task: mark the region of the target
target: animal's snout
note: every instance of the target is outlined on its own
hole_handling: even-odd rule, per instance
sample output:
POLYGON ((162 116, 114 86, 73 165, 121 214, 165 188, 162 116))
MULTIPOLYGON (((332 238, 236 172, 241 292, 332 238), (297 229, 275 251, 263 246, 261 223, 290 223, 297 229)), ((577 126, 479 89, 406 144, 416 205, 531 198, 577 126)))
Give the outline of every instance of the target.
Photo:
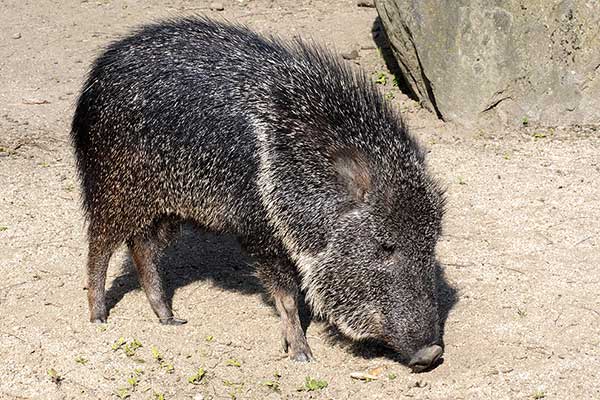
POLYGON ((421 372, 428 369, 436 364, 437 361, 439 360, 443 353, 442 347, 438 345, 430 345, 432 346, 425 347, 419 350, 412 358, 409 363, 409 367, 412 368, 413 372, 421 372))

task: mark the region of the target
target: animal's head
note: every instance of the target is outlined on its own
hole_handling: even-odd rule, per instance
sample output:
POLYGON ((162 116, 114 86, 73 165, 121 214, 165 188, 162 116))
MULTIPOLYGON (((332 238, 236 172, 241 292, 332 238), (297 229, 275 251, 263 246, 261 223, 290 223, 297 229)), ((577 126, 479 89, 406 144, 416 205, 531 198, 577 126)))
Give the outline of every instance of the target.
POLYGON ((331 227, 326 249, 312 259, 303 280, 308 298, 316 312, 323 315, 349 337, 355 339, 374 338, 382 341, 409 361, 414 370, 427 369, 442 355, 437 295, 435 247, 440 234, 444 195, 425 173, 423 165, 416 163, 390 170, 382 170, 356 154, 349 154, 337 158, 333 165, 347 202, 341 208, 335 226, 331 227))

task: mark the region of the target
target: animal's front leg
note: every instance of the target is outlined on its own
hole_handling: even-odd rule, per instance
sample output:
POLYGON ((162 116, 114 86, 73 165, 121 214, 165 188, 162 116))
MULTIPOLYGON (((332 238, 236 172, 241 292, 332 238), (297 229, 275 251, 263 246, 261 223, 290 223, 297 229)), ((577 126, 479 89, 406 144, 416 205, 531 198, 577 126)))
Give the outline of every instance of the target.
POLYGON ((270 261, 260 262, 257 267, 258 276, 273 298, 275 302, 276 308, 281 318, 283 342, 284 349, 292 360, 300 362, 306 362, 314 360, 312 353, 301 325, 298 308, 298 302, 299 290, 295 268, 290 261, 274 260, 268 260, 270 261))
POLYGON ((300 322, 298 308, 297 293, 282 291, 278 291, 272 294, 275 301, 276 307, 281 317, 283 341, 284 349, 292 360, 302 362, 314 360, 313 356, 300 322))

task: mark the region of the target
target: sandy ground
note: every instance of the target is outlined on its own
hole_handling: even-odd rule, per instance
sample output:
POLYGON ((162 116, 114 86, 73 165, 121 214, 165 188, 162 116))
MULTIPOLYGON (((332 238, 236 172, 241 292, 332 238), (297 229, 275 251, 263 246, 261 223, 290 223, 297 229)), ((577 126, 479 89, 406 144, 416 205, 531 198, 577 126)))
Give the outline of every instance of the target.
POLYGON ((430 373, 416 375, 374 349, 353 347, 333 338, 324 323, 314 322, 308 328, 309 341, 319 361, 300 365, 288 361, 280 349, 279 320, 234 241, 185 229, 163 264, 177 314, 191 321, 183 327, 159 326, 139 286, 125 250, 113 258, 107 284, 111 308, 108 325, 90 325, 83 286, 86 243, 68 131, 75 98, 89 63, 103 45, 136 24, 166 16, 199 13, 241 21, 262 32, 308 36, 344 52, 358 49, 360 57, 353 62, 375 76, 387 69, 373 41, 374 8, 357 8, 355 0, 309 1, 224 1, 224 11, 210 11, 206 1, 43 1, 4 0, 0 2, 0 264, 0 399, 71 399, 94 398, 169 399, 303 399, 596 399, 600 398, 600 134, 592 127, 540 131, 532 128, 498 132, 462 129, 439 121, 389 83, 382 86, 399 111, 403 112, 415 135, 428 147, 430 167, 448 187, 449 203, 444 236, 437 250, 449 283, 447 306, 452 306, 445 326, 445 362, 430 373), (381 366, 379 380, 368 382, 353 380, 349 374, 381 366), (306 391, 306 376, 328 382, 327 388, 306 391), (198 386, 187 381, 203 367, 206 373, 198 386), (113 344, 123 337, 128 347, 113 344), (143 345, 133 351, 134 338, 143 345))

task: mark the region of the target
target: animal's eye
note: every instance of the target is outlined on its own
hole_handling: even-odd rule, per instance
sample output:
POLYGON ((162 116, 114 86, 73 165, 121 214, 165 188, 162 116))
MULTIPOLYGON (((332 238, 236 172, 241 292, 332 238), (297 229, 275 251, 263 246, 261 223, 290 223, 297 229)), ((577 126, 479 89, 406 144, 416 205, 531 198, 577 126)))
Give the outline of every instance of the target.
POLYGON ((396 251, 396 247, 394 243, 388 242, 385 242, 381 243, 381 248, 385 255, 387 256, 391 256, 396 251))

